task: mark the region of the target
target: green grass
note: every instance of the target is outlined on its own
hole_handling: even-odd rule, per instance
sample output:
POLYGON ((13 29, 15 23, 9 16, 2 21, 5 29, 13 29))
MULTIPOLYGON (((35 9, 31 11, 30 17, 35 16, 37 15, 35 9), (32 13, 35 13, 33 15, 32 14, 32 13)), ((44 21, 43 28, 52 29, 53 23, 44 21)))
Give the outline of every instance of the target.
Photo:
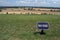
POLYGON ((60 40, 60 15, 11 15, 5 14, 7 15, 1 14, 0 17, 0 40, 60 40), (35 34, 33 33, 38 32, 40 31, 36 28, 37 21, 38 22, 49 22, 50 24, 50 25, 49 29, 44 31, 46 34, 45 35, 35 34))

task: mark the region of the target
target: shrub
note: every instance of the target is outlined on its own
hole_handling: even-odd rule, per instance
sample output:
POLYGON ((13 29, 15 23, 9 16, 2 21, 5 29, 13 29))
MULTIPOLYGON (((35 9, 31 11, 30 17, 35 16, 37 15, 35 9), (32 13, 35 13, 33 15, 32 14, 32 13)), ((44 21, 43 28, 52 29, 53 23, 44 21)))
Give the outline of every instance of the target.
POLYGON ((8 12, 5 13, 8 14, 8 12))
POLYGON ((0 12, 2 11, 1 9, 0 12))
POLYGON ((41 13, 41 15, 47 15, 47 13, 41 13))

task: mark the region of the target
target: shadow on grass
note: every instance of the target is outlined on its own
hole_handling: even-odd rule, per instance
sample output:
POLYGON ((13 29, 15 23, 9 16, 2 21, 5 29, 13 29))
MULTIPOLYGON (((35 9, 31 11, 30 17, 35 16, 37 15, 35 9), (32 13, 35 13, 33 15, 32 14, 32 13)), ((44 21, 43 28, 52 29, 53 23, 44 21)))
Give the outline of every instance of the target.
POLYGON ((46 33, 44 32, 34 32, 34 35, 46 35, 46 33))

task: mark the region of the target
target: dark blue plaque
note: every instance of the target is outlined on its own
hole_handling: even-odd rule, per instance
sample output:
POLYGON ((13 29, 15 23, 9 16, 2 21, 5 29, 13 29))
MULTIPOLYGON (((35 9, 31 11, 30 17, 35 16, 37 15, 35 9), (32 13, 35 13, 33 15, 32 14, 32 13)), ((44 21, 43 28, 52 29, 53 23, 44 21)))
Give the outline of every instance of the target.
POLYGON ((47 22, 38 22, 37 27, 40 29, 45 30, 43 29, 48 29, 49 27, 49 23, 47 22))

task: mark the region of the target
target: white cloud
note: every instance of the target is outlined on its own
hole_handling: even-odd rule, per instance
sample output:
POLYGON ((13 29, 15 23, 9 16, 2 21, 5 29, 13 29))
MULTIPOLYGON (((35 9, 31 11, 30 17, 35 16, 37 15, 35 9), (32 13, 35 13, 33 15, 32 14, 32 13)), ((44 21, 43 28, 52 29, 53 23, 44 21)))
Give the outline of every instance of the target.
POLYGON ((40 6, 49 5, 50 3, 45 1, 41 1, 41 2, 37 0, 32 1, 34 0, 24 0, 26 1, 22 0, 19 0, 15 2, 17 3, 15 4, 20 5, 27 5, 31 6, 29 5, 36 6, 40 6))
POLYGON ((8 5, 13 6, 18 6, 22 5, 21 6, 23 5, 26 6, 24 5, 28 6, 32 5, 33 6, 55 6, 60 5, 60 1, 58 0, 13 0, 15 1, 11 0, 0 0, 0 6, 2 5, 6 5, 10 6, 8 5))
POLYGON ((4 0, 1 0, 0 3, 1 4, 9 4, 12 3, 6 0, 2 1, 4 0))

